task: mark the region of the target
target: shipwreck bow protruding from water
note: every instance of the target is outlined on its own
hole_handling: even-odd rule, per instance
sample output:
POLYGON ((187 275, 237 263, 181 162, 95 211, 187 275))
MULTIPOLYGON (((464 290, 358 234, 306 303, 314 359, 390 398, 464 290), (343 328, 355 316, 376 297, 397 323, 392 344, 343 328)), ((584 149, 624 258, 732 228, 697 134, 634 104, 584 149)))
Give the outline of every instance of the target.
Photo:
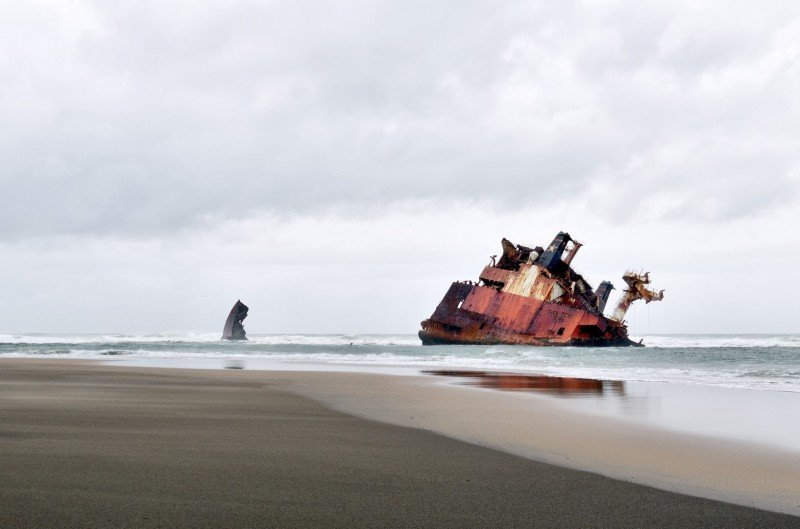
POLYGON ((610 318, 603 313, 614 285, 604 280, 596 290, 570 266, 581 245, 565 232, 560 232, 546 249, 540 247, 530 248, 502 239, 503 254, 498 260, 492 255, 490 264, 484 268, 477 283, 470 281, 454 282, 429 319, 422 322, 419 336, 424 345, 439 344, 497 344, 624 346, 641 345, 629 339, 624 317, 632 302, 643 298, 646 303, 663 299, 663 291, 657 292, 647 288, 650 282, 649 273, 626 272, 623 278, 628 285, 610 318))
POLYGON ((247 316, 249 308, 239 300, 237 301, 231 310, 226 321, 223 332, 222 339, 235 340, 247 340, 245 331, 243 325, 243 321, 247 316))

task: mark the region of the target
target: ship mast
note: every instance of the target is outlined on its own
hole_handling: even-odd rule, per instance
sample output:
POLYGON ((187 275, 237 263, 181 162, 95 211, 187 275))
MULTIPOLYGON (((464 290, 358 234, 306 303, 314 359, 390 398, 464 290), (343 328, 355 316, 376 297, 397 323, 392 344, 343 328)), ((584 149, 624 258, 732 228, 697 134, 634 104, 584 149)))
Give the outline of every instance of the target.
POLYGON ((610 319, 622 323, 631 304, 635 301, 640 299, 644 299, 646 303, 663 300, 664 290, 657 292, 646 287, 650 284, 649 271, 643 274, 630 271, 626 271, 622 278, 628 286, 624 292, 617 305, 610 319))

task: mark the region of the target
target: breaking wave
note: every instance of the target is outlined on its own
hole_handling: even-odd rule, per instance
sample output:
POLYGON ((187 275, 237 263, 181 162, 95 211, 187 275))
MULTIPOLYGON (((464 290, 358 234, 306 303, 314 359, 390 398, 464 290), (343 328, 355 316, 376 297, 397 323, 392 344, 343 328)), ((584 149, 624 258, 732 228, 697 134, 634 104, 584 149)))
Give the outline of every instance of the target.
MULTIPOLYGON (((158 334, 90 334, 86 335, 72 334, 0 334, 0 345, 31 345, 76 344, 151 343, 228 343, 220 341, 220 333, 162 333, 158 334)), ((346 334, 324 335, 283 334, 281 335, 248 335, 248 344, 291 345, 421 345, 416 335, 378 335, 346 334)))
POLYGON ((648 347, 677 348, 708 348, 713 347, 736 348, 767 347, 800 347, 800 335, 791 335, 787 334, 773 335, 751 334, 753 335, 654 335, 634 338, 637 342, 640 338, 648 347))
POLYGON ((256 360, 287 364, 301 363, 332 366, 389 366, 420 369, 457 368, 511 371, 560 376, 632 381, 652 381, 800 392, 800 335, 665 335, 644 337, 645 348, 593 348, 505 346, 422 346, 415 335, 375 335, 353 334, 319 335, 254 335, 246 342, 220 341, 218 333, 178 333, 142 334, 81 335, 13 334, 0 335, 0 358, 72 358, 117 361, 124 359, 176 359, 190 367, 193 359, 219 359, 256 360))

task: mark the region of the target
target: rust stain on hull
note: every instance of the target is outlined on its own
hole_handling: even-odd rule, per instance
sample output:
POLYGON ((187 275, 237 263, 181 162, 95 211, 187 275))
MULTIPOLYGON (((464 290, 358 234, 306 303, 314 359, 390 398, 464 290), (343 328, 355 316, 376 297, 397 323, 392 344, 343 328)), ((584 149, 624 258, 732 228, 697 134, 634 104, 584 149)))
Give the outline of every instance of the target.
POLYGON ((560 232, 547 248, 530 248, 502 239, 503 255, 484 268, 477 283, 470 281, 454 282, 431 316, 422 322, 419 336, 424 345, 441 344, 521 344, 543 346, 635 346, 642 345, 629 339, 624 316, 631 303, 639 298, 649 302, 663 299, 663 291, 657 292, 648 289, 649 273, 628 272, 623 276, 628 286, 610 318, 602 314, 613 286, 605 280, 596 291, 570 264, 582 245, 571 238, 568 233, 560 232))

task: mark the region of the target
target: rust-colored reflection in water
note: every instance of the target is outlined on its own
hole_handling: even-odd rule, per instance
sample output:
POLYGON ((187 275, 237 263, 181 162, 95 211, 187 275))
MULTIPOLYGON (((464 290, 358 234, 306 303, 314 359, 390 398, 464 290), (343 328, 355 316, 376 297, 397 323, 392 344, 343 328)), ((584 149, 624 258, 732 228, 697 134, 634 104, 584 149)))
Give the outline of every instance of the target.
POLYGON ((469 379, 468 384, 487 388, 510 391, 537 391, 561 395, 598 395, 607 394, 624 395, 624 383, 620 381, 608 381, 592 379, 520 374, 516 373, 498 373, 477 371, 443 370, 431 370, 422 373, 439 376, 456 377, 464 377, 469 379))

